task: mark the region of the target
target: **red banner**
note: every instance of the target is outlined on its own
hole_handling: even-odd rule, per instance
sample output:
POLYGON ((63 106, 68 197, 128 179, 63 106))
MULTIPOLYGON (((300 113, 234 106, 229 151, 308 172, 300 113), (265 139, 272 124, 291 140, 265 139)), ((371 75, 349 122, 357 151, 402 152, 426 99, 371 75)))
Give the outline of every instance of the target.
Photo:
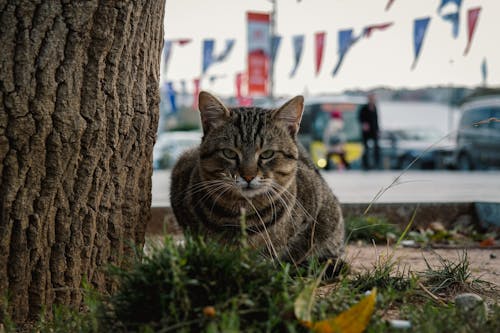
POLYGON ((323 55, 324 46, 325 42, 325 37, 326 33, 324 32, 319 32, 315 34, 315 59, 316 63, 315 64, 316 74, 317 76, 319 72, 321 67, 323 55))
POLYGON ((468 14, 468 39, 466 48, 464 52, 464 56, 468 53, 470 48, 477 23, 481 9, 482 8, 479 7, 475 8, 469 9, 468 14))
POLYGON ((265 13, 257 13, 247 12, 248 36, 248 56, 247 60, 248 70, 248 92, 249 96, 266 96, 268 91, 270 56, 270 15, 265 13))
POLYGON ((197 110, 198 108, 198 96, 200 92, 200 80, 199 78, 195 78, 193 81, 194 88, 193 97, 193 109, 197 110))

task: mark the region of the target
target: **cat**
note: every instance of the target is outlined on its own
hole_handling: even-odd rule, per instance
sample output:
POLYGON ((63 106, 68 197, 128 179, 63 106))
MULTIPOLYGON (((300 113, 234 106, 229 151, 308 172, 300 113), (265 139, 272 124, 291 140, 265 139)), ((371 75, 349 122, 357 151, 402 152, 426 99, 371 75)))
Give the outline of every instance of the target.
POLYGON ((249 246, 260 249, 269 257, 301 264, 313 255, 321 261, 338 258, 343 254, 344 240, 344 222, 339 202, 310 159, 306 151, 297 141, 297 135, 303 111, 304 97, 297 96, 275 110, 256 107, 227 107, 216 97, 202 90, 199 95, 199 107, 203 132, 201 145, 186 152, 179 158, 172 171, 171 180, 171 205, 177 221, 183 228, 224 242, 237 244, 243 231, 246 235, 249 246))

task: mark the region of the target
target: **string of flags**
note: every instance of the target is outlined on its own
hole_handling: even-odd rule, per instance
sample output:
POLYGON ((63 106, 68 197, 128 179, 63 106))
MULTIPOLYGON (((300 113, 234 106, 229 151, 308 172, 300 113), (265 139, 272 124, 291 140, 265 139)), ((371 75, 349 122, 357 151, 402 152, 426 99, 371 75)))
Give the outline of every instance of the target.
MULTIPOLYGON (((395 22, 385 22, 364 26, 360 34, 355 34, 354 28, 342 29, 337 32, 337 62, 332 71, 332 76, 336 76, 340 70, 343 62, 352 47, 362 39, 372 37, 375 32, 387 30, 393 26, 395 22)), ((216 40, 212 39, 204 39, 202 43, 202 54, 201 77, 208 77, 212 82, 222 76, 206 76, 207 71, 213 64, 223 62, 229 57, 236 43, 236 39, 225 39, 223 49, 218 55, 215 51, 216 40)), ((456 39, 459 35, 460 17, 462 0, 441 0, 437 10, 438 16, 445 21, 450 22, 452 38, 456 39)), ((410 69, 415 69, 422 51, 426 34, 433 18, 428 16, 414 19, 413 24, 413 41, 414 57, 410 69)), ((468 8, 466 20, 467 40, 463 55, 467 55, 471 48, 474 35, 481 11, 481 7, 468 8)), ((319 75, 323 60, 327 32, 322 31, 314 33, 314 65, 315 75, 319 75)), ((305 42, 306 35, 292 35, 291 40, 293 51, 293 65, 290 72, 290 77, 294 77, 300 65, 305 42)), ((165 74, 168 68, 168 62, 175 47, 187 45, 193 41, 187 37, 179 39, 169 39, 164 41, 163 56, 165 74)), ((268 36, 270 43, 262 49, 273 65, 276 60, 277 54, 282 43, 283 37, 278 35, 268 36)), ((388 0, 385 8, 386 12, 394 5, 395 0, 388 0)), ((196 78, 194 84, 199 91, 200 78, 196 78)), ((485 60, 481 71, 486 72, 486 64, 485 60)), ((173 93, 172 85, 168 84, 168 91, 173 93)), ((237 80, 241 85, 242 79, 241 74, 237 80)))

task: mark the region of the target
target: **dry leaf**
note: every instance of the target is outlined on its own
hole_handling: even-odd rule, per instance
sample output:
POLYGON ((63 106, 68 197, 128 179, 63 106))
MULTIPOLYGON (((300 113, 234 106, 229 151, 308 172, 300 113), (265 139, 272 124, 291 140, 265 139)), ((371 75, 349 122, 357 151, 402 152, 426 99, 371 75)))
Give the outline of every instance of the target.
POLYGON ((336 317, 313 323, 309 322, 303 322, 303 325, 308 328, 317 333, 360 333, 365 330, 371 318, 374 309, 376 297, 376 288, 373 288, 370 295, 369 295, 353 306, 349 309, 343 312, 336 317))

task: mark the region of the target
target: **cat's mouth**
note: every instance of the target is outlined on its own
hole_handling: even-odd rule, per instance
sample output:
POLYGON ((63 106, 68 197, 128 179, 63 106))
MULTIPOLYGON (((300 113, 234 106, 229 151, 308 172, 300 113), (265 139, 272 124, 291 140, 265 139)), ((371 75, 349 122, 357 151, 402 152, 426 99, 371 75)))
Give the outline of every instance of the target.
POLYGON ((250 184, 240 187, 241 192, 243 196, 249 198, 264 194, 266 191, 265 186, 261 185, 257 185, 250 184))

